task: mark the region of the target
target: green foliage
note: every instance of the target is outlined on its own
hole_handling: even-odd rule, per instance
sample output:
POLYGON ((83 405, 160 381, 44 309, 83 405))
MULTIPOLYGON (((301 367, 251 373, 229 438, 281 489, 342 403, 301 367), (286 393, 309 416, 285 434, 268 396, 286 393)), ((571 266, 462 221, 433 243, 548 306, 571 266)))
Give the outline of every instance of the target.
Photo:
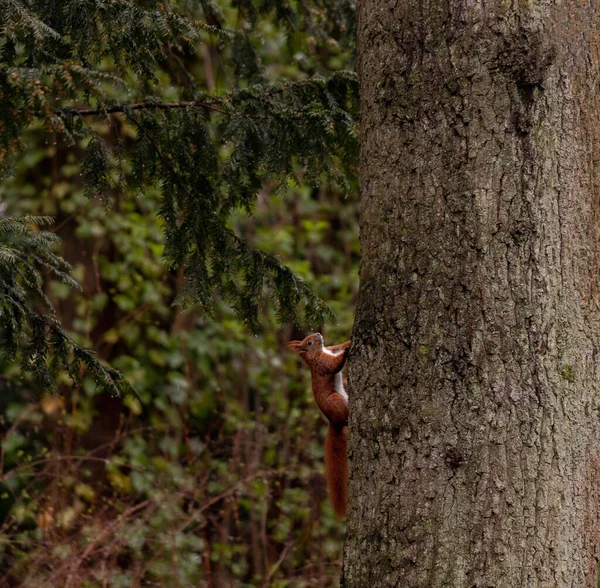
MULTIPOLYGON (((88 143, 83 164, 89 196, 109 200, 114 189, 142 194, 149 186, 160 185, 162 193, 161 215, 166 235, 165 258, 170 267, 184 269, 185 286, 179 301, 210 313, 217 292, 255 329, 265 287, 270 292, 282 320, 299 322, 298 307, 304 306, 304 323, 317 322, 332 314, 312 290, 272 255, 253 249, 227 225, 233 209, 251 211, 259 191, 266 185, 276 190, 293 183, 330 181, 346 190, 356 157, 357 84, 351 72, 272 83, 259 59, 248 30, 227 31, 215 5, 196 13, 187 2, 159 3, 96 0, 63 2, 60 9, 49 9, 47 3, 10 1, 0 8, 0 20, 5 23, 6 37, 0 56, 0 161, 5 172, 11 170, 16 156, 23 148, 22 130, 37 119, 61 141, 71 144, 84 138, 88 143), (202 92, 186 65, 200 42, 214 35, 232 48, 224 53, 235 73, 234 87, 226 91, 202 92), (123 185, 123 137, 117 125, 109 145, 89 123, 89 117, 104 117, 117 112, 136 129, 135 140, 125 146, 132 155, 133 177, 129 186, 123 185), (159 83, 162 70, 170 73, 169 100, 165 100, 159 83), (126 89, 127 101, 116 101, 121 89, 126 89)), ((315 36, 311 44, 335 43, 349 33, 353 4, 339 0, 293 6, 284 2, 234 3, 239 18, 255 26, 260 15, 268 13, 278 22, 285 22, 290 36, 299 24, 315 36)))
MULTIPOLYGON (((74 251, 74 272, 85 289, 75 296, 56 281, 47 293, 78 341, 93 347, 126 375, 140 393, 141 403, 130 395, 124 404, 108 405, 90 378, 84 378, 82 389, 63 388, 64 395, 41 398, 22 391, 3 411, 4 486, 0 488, 0 513, 8 511, 1 529, 3 555, 0 574, 28 586, 61 585, 101 585, 104 577, 124 587, 141 582, 176 586, 203 585, 210 576, 214 585, 336 585, 344 529, 328 505, 323 477, 323 447, 326 425, 312 399, 309 374, 282 344, 296 335, 287 327, 277 330, 274 307, 261 316, 262 336, 249 338, 243 322, 223 304, 216 305, 212 322, 196 312, 181 314, 171 304, 182 282, 178 274, 166 279, 161 259, 164 237, 155 213, 160 205, 160 193, 151 190, 142 198, 117 202, 111 212, 85 198, 77 173, 67 186, 63 180, 74 172, 70 157, 51 146, 40 148, 34 168, 5 183, 3 197, 16 212, 33 212, 38 206, 57 217, 67 251, 74 251), (57 181, 39 188, 34 199, 17 199, 23 188, 38 180, 35 169, 59 159, 57 181), (90 448, 89 442, 109 421, 116 423, 90 448)), ((326 329, 327 341, 340 342, 351 330, 358 261, 357 200, 328 191, 292 188, 259 203, 252 219, 239 212, 232 217, 232 227, 253 245, 278 255, 325 299, 332 300, 341 324, 326 329)), ((3 399, 11 396, 11 389, 0 379, 3 399)))
MULTIPOLYGON (((352 74, 341 71, 352 64, 353 3, 337 0, 313 2, 130 2, 114 0, 52 3, 32 0, 0 2, 0 22, 6 35, 0 42, 0 151, 5 174, 0 190, 3 212, 13 215, 55 217, 54 230, 73 269, 61 271, 83 285, 79 292, 31 259, 44 282, 40 289, 56 314, 32 291, 27 294, 28 309, 60 320, 73 345, 96 350, 99 361, 120 370, 140 395, 114 398, 101 392, 91 371, 77 370, 78 382, 58 370, 54 378, 58 395, 39 397, 28 375, 19 370, 29 339, 9 358, 0 356, 0 470, 0 578, 25 586, 136 586, 293 586, 336 585, 344 527, 329 508, 322 471, 325 423, 312 399, 309 374, 283 344, 306 333, 280 321, 301 321, 310 329, 325 329, 326 340, 337 343, 350 336, 357 283, 358 234, 354 171, 356 152, 356 85, 352 74), (335 324, 327 315, 322 300, 337 314, 335 324)), ((41 234, 29 221, 17 221, 37 236, 41 234)), ((50 255, 50 241, 39 252, 50 255)))
POLYGON ((70 266, 53 252, 58 239, 52 232, 34 230, 35 225, 49 225, 52 221, 51 217, 24 217, 15 218, 0 218, 0 352, 4 361, 14 361, 20 347, 24 348, 21 357, 21 370, 23 374, 30 374, 38 388, 48 390, 54 389, 54 379, 61 370, 65 370, 74 382, 79 382, 82 367, 106 390, 115 393, 133 391, 117 370, 104 366, 94 354, 78 345, 65 333, 53 310, 52 305, 42 288, 42 272, 46 272, 56 279, 70 287, 77 287, 77 283, 70 276, 70 266), (31 309, 36 304, 46 308, 46 314, 31 309), (48 355, 52 352, 52 361, 48 362, 48 355))

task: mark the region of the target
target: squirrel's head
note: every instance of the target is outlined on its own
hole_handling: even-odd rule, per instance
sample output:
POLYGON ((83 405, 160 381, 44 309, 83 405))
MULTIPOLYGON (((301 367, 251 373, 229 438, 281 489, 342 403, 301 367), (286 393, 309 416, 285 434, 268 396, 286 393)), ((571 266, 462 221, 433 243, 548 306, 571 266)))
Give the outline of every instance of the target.
POLYGON ((302 357, 312 353, 318 353, 323 351, 323 336, 319 333, 315 333, 308 336, 301 341, 291 341, 287 344, 288 348, 297 353, 302 357))

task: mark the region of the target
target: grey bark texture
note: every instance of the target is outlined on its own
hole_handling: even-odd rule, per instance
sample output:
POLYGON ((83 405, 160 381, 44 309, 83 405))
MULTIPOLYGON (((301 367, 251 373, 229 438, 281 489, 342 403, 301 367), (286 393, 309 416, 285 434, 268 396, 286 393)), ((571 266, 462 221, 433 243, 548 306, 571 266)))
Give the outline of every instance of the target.
POLYGON ((350 400, 350 496, 342 582, 346 588, 395 587, 597 587, 600 460, 599 358, 600 332, 600 122, 599 77, 600 23, 598 1, 574 1, 360 0, 358 37, 361 102, 361 284, 349 364, 350 400))

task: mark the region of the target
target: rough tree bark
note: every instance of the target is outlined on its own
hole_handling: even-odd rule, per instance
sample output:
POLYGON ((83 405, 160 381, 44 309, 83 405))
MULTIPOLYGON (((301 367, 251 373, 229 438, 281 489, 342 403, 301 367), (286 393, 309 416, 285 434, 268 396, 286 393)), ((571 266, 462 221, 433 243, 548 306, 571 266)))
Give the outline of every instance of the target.
POLYGON ((343 583, 347 587, 589 587, 597 585, 600 410, 597 395, 599 387, 600 157, 599 67, 600 25, 598 1, 489 1, 360 0, 359 7, 359 70, 361 94, 361 285, 349 365, 351 401, 350 444, 350 495, 343 583))

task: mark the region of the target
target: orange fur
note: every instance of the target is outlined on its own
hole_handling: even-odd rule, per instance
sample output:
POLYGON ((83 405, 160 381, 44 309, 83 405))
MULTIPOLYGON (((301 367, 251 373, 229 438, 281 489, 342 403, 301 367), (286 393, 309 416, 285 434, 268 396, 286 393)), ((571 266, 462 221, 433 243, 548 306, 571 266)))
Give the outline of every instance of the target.
POLYGON ((326 473, 329 491, 330 502, 337 515, 341 517, 345 516, 347 507, 348 495, 348 477, 347 444, 348 426, 336 427, 330 423, 325 443, 325 457, 326 473))
POLYGON ((311 370, 313 395, 321 411, 330 423, 325 445, 326 472, 329 490, 330 500, 335 512, 340 516, 345 516, 347 504, 348 465, 347 460, 347 426, 349 410, 347 398, 343 389, 340 372, 345 362, 350 341, 335 346, 325 347, 320 332, 307 337, 301 341, 290 341, 287 346, 299 355, 307 364, 311 370))

